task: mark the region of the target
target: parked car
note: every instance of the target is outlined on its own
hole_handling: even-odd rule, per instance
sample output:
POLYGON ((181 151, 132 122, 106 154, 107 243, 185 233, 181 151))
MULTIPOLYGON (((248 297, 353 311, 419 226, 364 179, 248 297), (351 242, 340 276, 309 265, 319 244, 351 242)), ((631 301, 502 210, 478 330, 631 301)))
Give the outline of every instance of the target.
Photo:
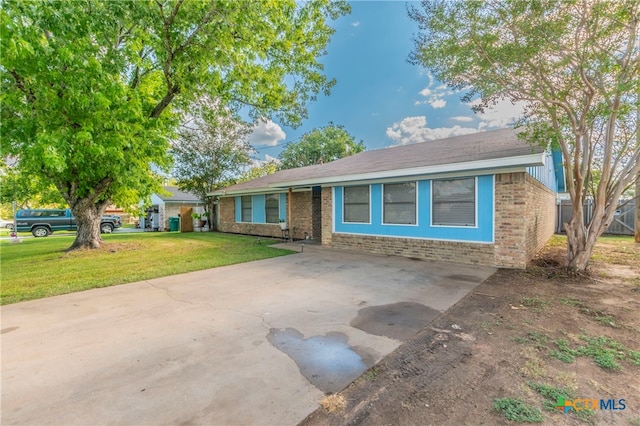
MULTIPOLYGON (((17 231, 29 231, 36 237, 46 237, 55 231, 64 230, 77 230, 77 224, 76 219, 72 214, 70 209, 26 209, 17 211, 16 218, 17 231)), ((111 233, 116 228, 121 227, 121 220, 119 216, 113 215, 104 215, 101 219, 100 229, 101 233, 111 233)))
POLYGON ((14 229, 13 228, 13 220, 10 220, 0 219, 0 228, 14 229))

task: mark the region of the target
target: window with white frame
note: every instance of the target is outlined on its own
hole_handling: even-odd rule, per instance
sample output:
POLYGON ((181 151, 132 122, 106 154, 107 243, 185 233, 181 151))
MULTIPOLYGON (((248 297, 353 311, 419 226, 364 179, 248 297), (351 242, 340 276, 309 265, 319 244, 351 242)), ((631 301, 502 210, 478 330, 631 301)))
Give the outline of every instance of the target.
POLYGON ((265 209, 266 223, 279 223, 279 194, 267 194, 266 196, 265 209))
POLYGON ((344 204, 343 219, 344 222, 359 223, 370 223, 370 193, 368 185, 363 185, 361 186, 356 186, 344 187, 344 197, 343 206, 344 204))
POLYGON ((388 224, 416 224, 416 182, 410 182, 408 183, 385 184, 383 188, 383 223, 388 224))
POLYGON ((241 199, 241 221, 244 222, 252 222, 252 196, 242 196, 241 199))
POLYGON ((459 226, 476 227, 476 178, 463 178, 461 179, 456 179, 436 180, 432 181, 432 224, 438 226, 459 226))

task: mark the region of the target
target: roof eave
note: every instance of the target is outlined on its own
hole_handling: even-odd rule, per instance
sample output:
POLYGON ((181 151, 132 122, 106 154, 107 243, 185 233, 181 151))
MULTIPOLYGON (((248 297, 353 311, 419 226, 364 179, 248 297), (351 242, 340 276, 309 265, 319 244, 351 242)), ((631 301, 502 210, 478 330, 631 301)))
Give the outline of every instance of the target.
POLYGON ((276 182, 271 183, 264 187, 238 190, 219 190, 211 192, 207 195, 216 196, 225 196, 249 194, 259 192, 265 192, 275 189, 324 185, 346 182, 374 180, 403 177, 420 176, 465 171, 475 171, 489 169, 498 169, 518 167, 539 166, 545 164, 545 152, 485 160, 481 160, 411 168, 343 175, 276 182))
POLYGON ((469 170, 470 171, 488 169, 496 169, 520 166, 524 167, 544 165, 545 157, 545 152, 496 159, 486 160, 481 160, 457 163, 449 163, 440 165, 383 171, 344 175, 320 178, 315 178, 292 181, 287 181, 269 184, 270 188, 304 186, 326 184, 377 179, 393 178, 407 176, 428 175, 469 170))

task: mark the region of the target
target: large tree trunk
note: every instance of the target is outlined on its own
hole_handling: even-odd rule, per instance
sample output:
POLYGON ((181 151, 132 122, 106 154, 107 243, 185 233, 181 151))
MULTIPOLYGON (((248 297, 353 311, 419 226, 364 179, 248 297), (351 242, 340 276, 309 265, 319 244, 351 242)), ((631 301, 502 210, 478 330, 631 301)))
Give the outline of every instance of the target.
POLYGON ((77 226, 77 232, 75 242, 66 250, 69 251, 80 249, 95 249, 99 248, 102 241, 100 230, 101 218, 110 202, 110 198, 104 195, 114 180, 108 177, 104 177, 95 184, 89 194, 77 195, 77 186, 74 182, 54 181, 61 195, 69 205, 72 213, 75 218, 77 226))
POLYGON ((77 222, 77 232, 75 242, 66 250, 69 251, 79 249, 97 249, 103 241, 101 237, 100 230, 101 218, 106 207, 106 203, 101 203, 95 204, 91 203, 79 203, 71 210, 77 222))
POLYGON ((567 266, 570 270, 582 272, 586 270, 592 252, 595 244, 590 244, 589 241, 588 234, 585 230, 583 224, 574 223, 573 218, 570 222, 565 224, 565 228, 567 233, 567 258, 568 264, 567 266))
POLYGON ((574 272, 585 272, 598 237, 604 233, 612 221, 615 208, 611 205, 605 208, 602 201, 600 202, 596 199, 594 203, 589 223, 585 225, 585 220, 583 204, 573 201, 573 215, 570 221, 564 225, 567 235, 567 258, 568 262, 567 267, 574 272))

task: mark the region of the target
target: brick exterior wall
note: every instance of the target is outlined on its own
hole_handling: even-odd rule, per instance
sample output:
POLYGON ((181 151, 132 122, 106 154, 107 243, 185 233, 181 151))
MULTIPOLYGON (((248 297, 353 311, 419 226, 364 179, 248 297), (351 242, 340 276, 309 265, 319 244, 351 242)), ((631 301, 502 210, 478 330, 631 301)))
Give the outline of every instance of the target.
MULTIPOLYGON (((235 197, 222 197, 219 202, 219 231, 223 232, 265 236, 279 238, 283 235, 279 224, 253 223, 237 223, 235 220, 235 197)), ((291 233, 294 239, 304 239, 306 231, 310 236, 312 232, 312 210, 311 206, 312 200, 312 195, 310 191, 292 192, 292 198, 291 211, 292 219, 290 223, 291 233)))
POLYGON ((313 228, 312 219, 312 191, 305 191, 303 192, 293 192, 292 196, 291 215, 290 226, 292 230, 292 235, 294 239, 304 239, 306 235, 311 237, 313 228))
POLYGON ((525 268, 529 262, 554 233, 556 213, 554 192, 547 188, 527 173, 526 172, 501 174, 495 176, 495 203, 496 207, 495 222, 495 265, 503 267, 516 268, 525 268))
POLYGON ((525 173, 527 184, 527 190, 526 211, 528 216, 526 222, 526 243, 527 261, 531 260, 555 232, 556 219, 557 213, 556 198, 556 194, 530 175, 525 173))
POLYGON ((333 233, 331 246, 336 248, 354 250, 359 250, 375 254, 396 255, 424 259, 471 264, 492 265, 494 258, 494 249, 492 244, 485 244, 454 242, 422 239, 385 237, 333 233))

